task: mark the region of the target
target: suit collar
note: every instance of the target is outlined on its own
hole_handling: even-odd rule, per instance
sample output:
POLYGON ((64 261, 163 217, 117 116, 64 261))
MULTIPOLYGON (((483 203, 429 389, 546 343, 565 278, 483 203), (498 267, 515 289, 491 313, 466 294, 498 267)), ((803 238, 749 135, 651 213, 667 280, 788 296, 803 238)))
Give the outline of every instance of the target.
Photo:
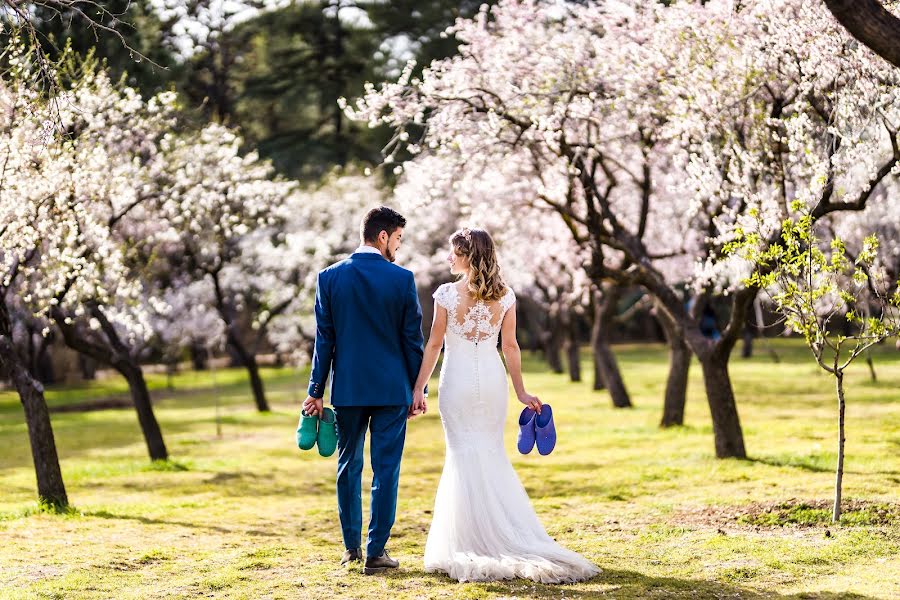
POLYGON ((350 257, 354 259, 373 260, 387 260, 380 253, 360 252, 354 252, 350 257))

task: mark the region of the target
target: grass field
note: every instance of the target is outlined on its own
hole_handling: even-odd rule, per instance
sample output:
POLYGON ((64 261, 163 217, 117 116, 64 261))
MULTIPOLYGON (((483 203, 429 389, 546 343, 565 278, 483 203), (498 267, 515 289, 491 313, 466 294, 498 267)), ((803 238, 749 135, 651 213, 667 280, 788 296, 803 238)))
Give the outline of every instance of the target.
MULTIPOLYGON (((750 460, 715 460, 708 412, 697 366, 692 370, 686 427, 658 430, 666 357, 662 346, 617 347, 635 409, 613 410, 606 394, 545 371, 541 362, 526 361, 526 382, 531 391, 554 405, 559 431, 559 446, 549 457, 516 454, 514 416, 519 409, 511 402, 506 447, 541 519, 553 537, 597 563, 604 571, 592 581, 566 586, 544 586, 525 581, 459 584, 423 571, 421 559, 443 455, 443 438, 436 410, 410 424, 401 478, 398 518, 389 547, 402 568, 386 576, 369 577, 339 567, 341 545, 333 483, 335 459, 298 451, 292 439, 307 375, 285 369, 265 372, 273 413, 256 414, 242 370, 209 372, 179 374, 170 393, 162 376, 151 376, 157 411, 172 458, 168 464, 150 465, 132 409, 53 414, 53 422, 69 496, 76 510, 63 516, 37 511, 33 470, 21 408, 14 393, 0 392, 0 598, 362 598, 399 600, 410 598, 900 598, 900 353, 886 347, 877 354, 878 383, 871 383, 863 363, 849 376, 845 524, 834 528, 828 521, 835 458, 836 412, 832 381, 819 372, 800 345, 780 339, 775 345, 784 361, 777 365, 763 352, 751 360, 734 359, 732 371, 750 460), (221 438, 216 433, 216 397, 220 405, 221 438)), ((51 406, 125 395, 124 382, 109 380, 94 385, 48 391, 51 406)))

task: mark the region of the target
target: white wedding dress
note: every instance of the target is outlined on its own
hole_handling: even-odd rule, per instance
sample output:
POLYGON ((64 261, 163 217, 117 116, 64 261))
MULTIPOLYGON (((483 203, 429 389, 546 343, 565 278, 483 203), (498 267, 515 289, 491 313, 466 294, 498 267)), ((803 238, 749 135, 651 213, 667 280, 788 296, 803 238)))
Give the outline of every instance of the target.
POLYGON ((439 386, 439 410, 445 434, 446 446, 445 462, 436 497, 431 527, 427 539, 424 560, 426 572, 442 572, 459 581, 487 581, 520 577, 543 583, 560 583, 584 580, 598 573, 598 568, 578 554, 560 546, 549 536, 535 514, 528 497, 505 452, 503 435, 508 399, 507 373, 496 346, 503 316, 516 300, 511 288, 499 302, 475 302, 467 295, 462 298, 453 283, 439 286, 433 297, 448 311, 445 351, 439 386))

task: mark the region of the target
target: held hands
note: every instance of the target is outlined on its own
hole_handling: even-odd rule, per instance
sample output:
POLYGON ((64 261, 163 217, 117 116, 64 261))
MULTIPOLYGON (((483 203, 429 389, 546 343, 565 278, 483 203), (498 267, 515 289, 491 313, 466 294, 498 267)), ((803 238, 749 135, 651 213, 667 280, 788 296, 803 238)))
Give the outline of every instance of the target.
POLYGON ((541 412, 542 404, 538 397, 529 394, 523 391, 522 393, 518 394, 518 399, 520 402, 536 411, 539 415, 541 412))
POLYGON ((413 401, 407 416, 408 419, 427 413, 427 402, 423 390, 417 389, 413 391, 413 401))
POLYGON ((314 398, 309 395, 303 403, 303 411, 310 416, 318 416, 322 415, 323 409, 323 398, 314 398))

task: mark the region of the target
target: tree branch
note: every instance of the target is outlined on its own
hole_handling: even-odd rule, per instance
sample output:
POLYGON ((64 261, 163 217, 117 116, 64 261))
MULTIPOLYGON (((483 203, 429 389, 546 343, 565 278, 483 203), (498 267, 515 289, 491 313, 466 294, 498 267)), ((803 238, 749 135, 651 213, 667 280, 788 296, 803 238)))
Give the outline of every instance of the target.
POLYGON ((847 29, 850 34, 880 56, 895 66, 900 68, 900 19, 891 13, 878 0, 824 0, 824 3, 837 20, 847 29))

